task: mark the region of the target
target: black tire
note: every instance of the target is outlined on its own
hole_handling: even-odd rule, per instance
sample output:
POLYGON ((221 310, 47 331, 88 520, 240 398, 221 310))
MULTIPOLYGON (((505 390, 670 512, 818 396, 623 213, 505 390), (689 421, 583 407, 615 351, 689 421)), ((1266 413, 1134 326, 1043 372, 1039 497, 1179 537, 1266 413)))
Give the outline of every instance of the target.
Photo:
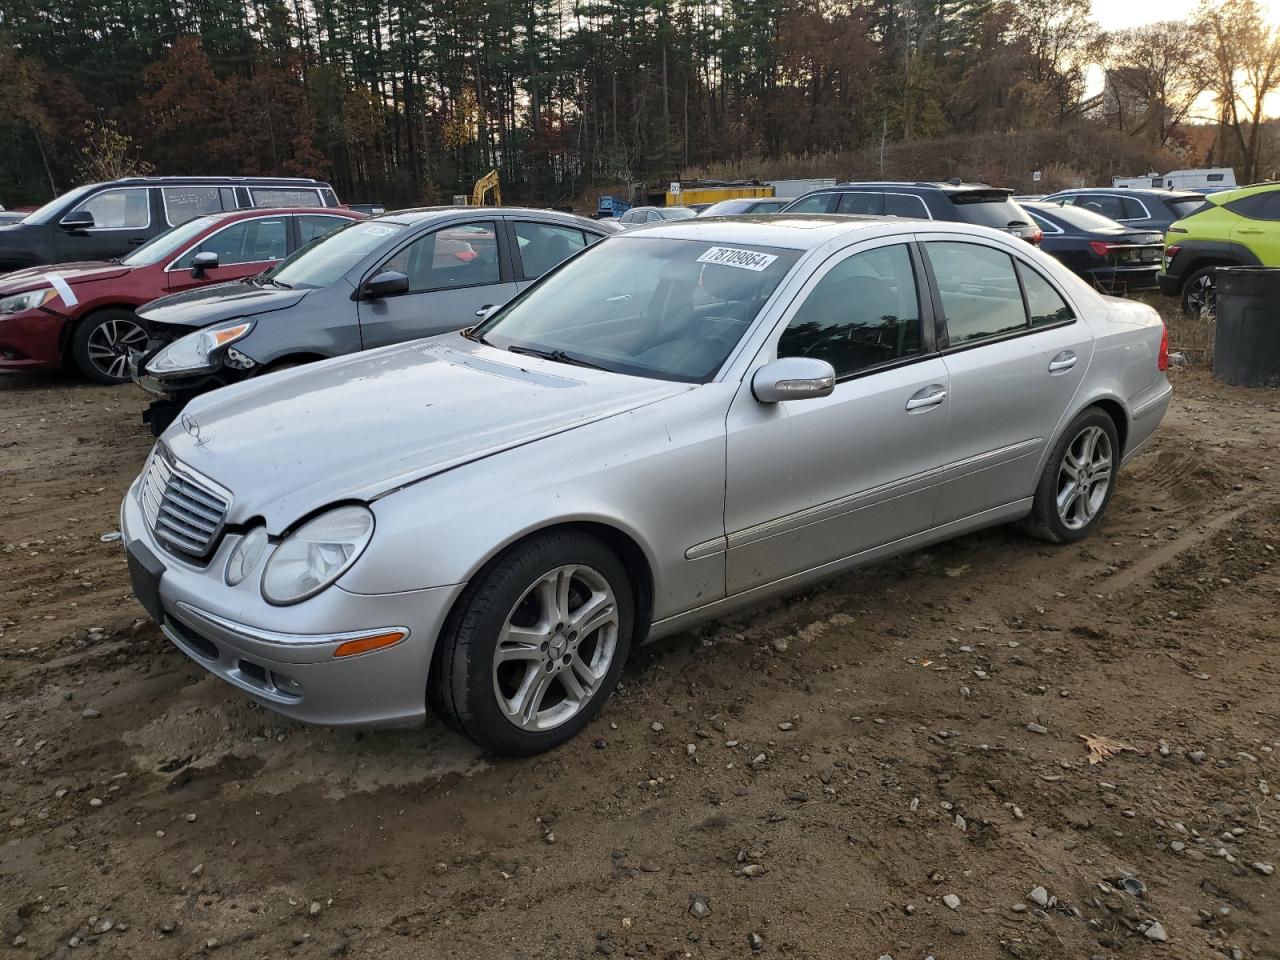
POLYGON ((1049 542, 1059 544, 1075 542, 1087 537, 1099 524, 1114 492, 1121 453, 1117 429, 1111 417, 1099 407, 1093 406, 1086 409, 1073 420, 1060 436, 1051 453, 1036 488, 1032 510, 1022 523, 1023 530, 1030 535, 1049 542), (1068 453, 1082 436, 1094 428, 1101 429, 1109 442, 1111 466, 1105 493, 1089 520, 1080 526, 1069 526, 1059 513, 1058 499, 1062 484, 1063 465, 1068 453))
POLYGON ((1182 286, 1181 301, 1184 314, 1191 318, 1215 319, 1216 313, 1216 288, 1215 275, 1218 265, 1212 265, 1195 270, 1187 276, 1182 286))
POLYGON ((148 340, 147 326, 133 310, 125 308, 108 308, 93 313, 79 322, 72 336, 70 348, 71 359, 82 374, 93 382, 109 385, 124 383, 130 380, 127 364, 129 350, 145 351, 148 340), (109 358, 102 355, 103 349, 114 351, 109 358))
POLYGON ((554 748, 572 739, 596 716, 616 684, 627 658, 635 628, 635 598, 625 567, 607 546, 592 536, 574 530, 542 535, 515 546, 486 567, 465 590, 438 641, 427 691, 428 704, 446 723, 492 753, 513 756, 531 756, 554 748), (617 604, 617 632, 612 659, 594 693, 573 716, 549 730, 531 731, 517 726, 500 708, 494 677, 494 660, 499 634, 516 605, 538 579, 560 567, 572 564, 587 566, 607 580, 617 604))

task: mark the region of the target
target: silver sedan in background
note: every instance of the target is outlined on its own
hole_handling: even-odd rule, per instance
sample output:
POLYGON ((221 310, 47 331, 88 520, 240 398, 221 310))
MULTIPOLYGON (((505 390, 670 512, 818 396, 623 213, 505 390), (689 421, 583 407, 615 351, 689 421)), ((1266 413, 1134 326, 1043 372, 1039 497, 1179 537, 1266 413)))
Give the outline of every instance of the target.
POLYGON ((1075 542, 1098 527, 1122 465, 1151 438, 1170 401, 1163 323, 1149 306, 1099 295, 1055 261, 1008 234, 970 225, 851 217, 781 215, 668 223, 629 231, 578 253, 476 328, 249 380, 197 399, 159 441, 121 508, 134 591, 174 644, 207 669, 274 710, 303 721, 339 725, 415 725, 431 708, 492 752, 530 755, 567 741, 599 712, 634 645, 854 567, 990 525, 1014 522, 1051 543, 1075 542))

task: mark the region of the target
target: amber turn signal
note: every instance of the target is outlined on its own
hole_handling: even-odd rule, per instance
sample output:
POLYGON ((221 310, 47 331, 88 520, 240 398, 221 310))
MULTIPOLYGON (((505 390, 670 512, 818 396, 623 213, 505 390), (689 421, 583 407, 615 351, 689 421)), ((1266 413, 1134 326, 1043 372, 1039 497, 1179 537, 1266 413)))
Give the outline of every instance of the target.
POLYGON ((334 658, 342 658, 359 655, 388 647, 397 644, 407 636, 407 632, 400 630, 350 640, 343 643, 334 651, 334 658))

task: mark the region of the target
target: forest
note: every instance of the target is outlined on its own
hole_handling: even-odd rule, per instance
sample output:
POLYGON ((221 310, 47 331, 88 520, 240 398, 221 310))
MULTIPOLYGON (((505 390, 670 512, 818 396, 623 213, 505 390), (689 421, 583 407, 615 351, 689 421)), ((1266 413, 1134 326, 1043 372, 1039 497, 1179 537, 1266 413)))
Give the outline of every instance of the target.
POLYGON ((1193 18, 1108 34, 1099 29, 1085 0, 351 0, 5 0, 0 12, 0 193, 4 205, 35 204, 81 181, 135 173, 324 176, 348 199, 401 205, 447 201, 492 167, 498 169, 507 201, 565 204, 595 186, 715 174, 1002 177, 1011 184, 1043 165, 1057 178, 1106 176, 1208 161, 1234 165, 1242 183, 1265 176, 1274 160, 1263 102, 1280 86, 1280 40, 1254 0, 1206 0, 1193 18), (1090 90, 1089 77, 1105 77, 1103 91, 1090 90))

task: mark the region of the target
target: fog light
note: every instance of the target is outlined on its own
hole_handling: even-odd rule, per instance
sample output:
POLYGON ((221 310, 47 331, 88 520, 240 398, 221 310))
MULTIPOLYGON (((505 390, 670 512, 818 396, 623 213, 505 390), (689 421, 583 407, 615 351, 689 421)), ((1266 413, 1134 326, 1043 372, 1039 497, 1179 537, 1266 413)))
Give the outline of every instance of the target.
POLYGON ((271 679, 273 684, 277 690, 284 694, 301 698, 303 693, 303 689, 300 683, 288 676, 274 671, 271 671, 271 679))

